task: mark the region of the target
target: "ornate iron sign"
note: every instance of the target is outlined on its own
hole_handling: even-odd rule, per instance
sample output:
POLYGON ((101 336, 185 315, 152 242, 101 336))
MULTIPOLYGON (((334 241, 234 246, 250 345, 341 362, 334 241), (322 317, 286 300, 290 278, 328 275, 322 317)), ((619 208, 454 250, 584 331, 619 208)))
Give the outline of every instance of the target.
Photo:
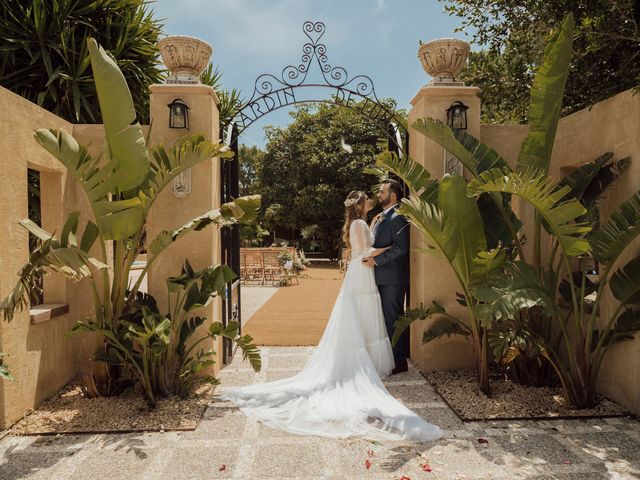
MULTIPOLYGON (((385 129, 395 118, 394 111, 379 100, 376 94, 373 82, 370 77, 364 75, 350 76, 344 67, 328 64, 327 47, 320 41, 325 32, 325 23, 308 21, 303 24, 303 31, 309 40, 303 46, 300 64, 285 66, 279 76, 271 74, 262 74, 256 79, 252 96, 243 106, 234 120, 238 127, 238 135, 257 120, 270 112, 283 107, 301 103, 329 103, 338 104, 358 111, 378 123, 385 129), (330 98, 318 99, 304 97, 303 90, 310 87, 330 89, 333 94, 330 98), (310 72, 317 65, 320 75, 317 82, 306 83, 310 72)), ((395 124, 402 125, 397 120, 395 124)))

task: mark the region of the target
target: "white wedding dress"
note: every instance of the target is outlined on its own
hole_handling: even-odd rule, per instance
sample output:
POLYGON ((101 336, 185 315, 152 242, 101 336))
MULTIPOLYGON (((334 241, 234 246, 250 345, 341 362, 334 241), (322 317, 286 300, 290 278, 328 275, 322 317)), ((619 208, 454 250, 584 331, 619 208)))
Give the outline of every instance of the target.
POLYGON ((293 433, 337 438, 358 437, 376 440, 405 440, 425 442, 441 437, 440 428, 425 421, 388 393, 381 380, 389 374, 394 366, 391 345, 386 331, 380 298, 375 281, 373 269, 362 264, 361 258, 371 250, 374 238, 364 220, 356 220, 351 224, 350 233, 352 258, 326 328, 316 349, 301 372, 290 378, 242 387, 223 388, 221 400, 232 400, 248 416, 261 421, 266 425, 293 433))

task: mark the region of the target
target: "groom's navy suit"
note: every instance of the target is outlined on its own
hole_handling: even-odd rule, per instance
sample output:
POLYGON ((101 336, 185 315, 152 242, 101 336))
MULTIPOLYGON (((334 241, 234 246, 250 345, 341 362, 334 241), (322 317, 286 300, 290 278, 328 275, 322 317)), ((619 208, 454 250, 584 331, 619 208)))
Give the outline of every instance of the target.
MULTIPOLYGON (((396 212, 394 207, 374 226, 375 241, 373 247, 378 248, 392 247, 380 255, 374 258, 376 264, 375 269, 375 279, 380 293, 387 332, 391 340, 393 334, 395 322, 400 315, 404 313, 404 301, 408 285, 408 256, 410 229, 408 221, 396 212)), ((397 368, 406 365, 409 354, 409 335, 407 329, 393 348, 394 359, 397 368)))

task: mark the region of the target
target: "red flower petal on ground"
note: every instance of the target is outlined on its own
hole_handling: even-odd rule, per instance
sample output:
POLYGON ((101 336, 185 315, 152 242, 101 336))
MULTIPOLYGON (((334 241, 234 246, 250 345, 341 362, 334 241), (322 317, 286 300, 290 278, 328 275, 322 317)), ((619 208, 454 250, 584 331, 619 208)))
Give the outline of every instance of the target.
POLYGON ((426 463, 421 465, 422 470, 426 472, 431 472, 432 470, 432 468, 426 463))
POLYGON ((367 470, 371 468, 372 464, 372 462, 368 459, 366 459, 365 462, 365 467, 367 470))
POLYGON ((490 442, 487 439, 483 438, 478 438, 478 443, 484 444, 488 444, 490 442))
POLYGON ((411 478, 403 475, 403 476, 398 479, 400 480, 411 480, 411 478))
POLYGON ((572 464, 572 461, 568 459, 565 459, 561 462, 564 464, 572 464))
POLYGON ((218 468, 219 471, 225 471, 227 467, 225 464, 221 464, 218 468))

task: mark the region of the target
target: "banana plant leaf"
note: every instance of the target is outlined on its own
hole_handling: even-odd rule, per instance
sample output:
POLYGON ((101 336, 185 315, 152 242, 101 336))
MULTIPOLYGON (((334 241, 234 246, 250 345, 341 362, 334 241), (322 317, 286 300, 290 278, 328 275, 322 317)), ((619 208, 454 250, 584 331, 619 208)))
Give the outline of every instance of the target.
MULTIPOLYGON (((29 301, 32 289, 37 288, 35 278, 42 273, 58 273, 72 280, 77 281, 92 275, 92 270, 99 270, 107 268, 107 265, 92 257, 85 251, 77 245, 75 235, 77 228, 79 215, 75 211, 69 217, 62 230, 63 234, 62 240, 58 239, 27 218, 19 223, 39 240, 37 248, 30 255, 29 260, 21 269, 19 273, 19 280, 10 293, 0 302, 0 308, 6 320, 11 320, 17 309, 22 310, 29 307, 29 301)), ((87 230, 92 230, 91 224, 87 224, 83 238, 87 236, 87 230)))
POLYGON ((590 252, 589 243, 584 236, 592 228, 584 223, 577 222, 587 211, 574 197, 568 200, 562 200, 570 190, 570 186, 558 187, 553 180, 536 169, 526 169, 516 172, 500 169, 493 169, 482 173, 478 178, 470 181, 467 188, 470 195, 478 195, 484 192, 502 192, 512 194, 524 199, 536 209, 560 244, 563 251, 567 256, 575 256, 590 252))
POLYGON ((469 336, 472 334, 470 329, 469 329, 460 322, 452 320, 448 317, 440 317, 423 333, 422 343, 428 343, 445 335, 449 337, 453 335, 469 336))
POLYGON ((213 210, 193 219, 177 229, 172 231, 162 231, 150 244, 149 251, 153 257, 156 257, 170 245, 189 232, 201 230, 207 226, 213 224, 221 226, 231 225, 237 223, 249 223, 256 218, 260 210, 261 198, 258 194, 249 196, 240 197, 233 201, 222 205, 220 209, 213 210))
POLYGON ((124 184, 119 181, 128 176, 122 173, 126 168, 117 167, 112 160, 106 165, 102 165, 99 159, 91 157, 84 147, 80 146, 70 134, 63 130, 55 130, 39 129, 34 134, 35 140, 64 165, 69 173, 74 176, 85 193, 94 211, 96 221, 103 238, 107 240, 121 240, 129 238, 137 232, 142 224, 144 216, 144 212, 140 200, 136 198, 121 200, 109 200, 109 192, 118 191, 124 184))
POLYGON ((387 151, 377 156, 376 161, 377 165, 385 170, 390 171, 400 177, 405 183, 412 193, 428 203, 432 203, 437 191, 437 182, 430 180, 430 173, 419 164, 408 157, 399 158, 395 153, 387 151))
POLYGON ((495 248, 488 251, 479 251, 473 259, 472 262, 471 272, 469 286, 473 288, 479 286, 486 284, 492 272, 503 267, 506 262, 506 251, 501 248, 495 248))
POLYGON ((167 151, 163 145, 151 149, 151 167, 149 175, 141 189, 149 199, 145 203, 145 210, 149 210, 155 198, 172 180, 185 171, 204 161, 215 157, 223 159, 233 158, 233 153, 229 148, 222 145, 218 142, 214 143, 208 140, 203 135, 191 135, 178 138, 167 151))
POLYGON ((609 286, 615 298, 625 305, 635 304, 640 306, 640 257, 636 257, 615 272, 611 277, 609 282, 609 286))
POLYGON ((394 326, 394 334, 393 332, 391 343, 395 346, 399 338, 412 323, 419 320, 425 320, 436 314, 442 314, 446 313, 445 309, 441 305, 434 301, 432 301, 432 305, 427 308, 421 303, 419 306, 408 310, 395 321, 394 326))
POLYGON ((492 168, 508 168, 508 164, 505 159, 492 149, 471 135, 461 130, 454 130, 448 125, 438 120, 430 118, 416 120, 411 127, 437 143, 461 161, 466 169, 475 177, 481 173, 492 168))
MULTIPOLYGON (((626 340, 633 340, 636 333, 640 331, 640 311, 636 309, 625 309, 617 318, 612 328, 607 332, 607 336, 603 341, 603 346, 606 347, 614 343, 626 340)), ((596 332, 600 335, 600 330, 596 332)))
POLYGON ((573 15, 568 13, 564 19, 561 26, 553 34, 545 49, 543 61, 538 69, 532 85, 528 117, 529 132, 523 141, 518 159, 518 169, 536 169, 547 175, 560 114, 562 101, 572 54, 573 34, 575 23, 573 15))
POLYGON ((480 302, 473 308, 478 318, 487 326, 491 325, 494 320, 514 319, 521 310, 537 306, 543 307, 547 312, 551 313, 555 311, 555 305, 552 299, 552 295, 547 284, 542 280, 536 270, 530 265, 521 261, 517 261, 506 264, 504 269, 496 270, 489 276, 486 285, 480 285, 472 289, 473 296, 480 302))
POLYGON ((105 193, 111 193, 115 194, 131 190, 137 187, 146 180, 149 170, 149 162, 146 143, 140 124, 136 120, 136 114, 131 94, 121 70, 116 63, 92 37, 87 41, 100 109, 102 114, 109 154, 115 173, 110 180, 104 184, 105 193))
POLYGON ((398 213, 406 217, 410 223, 414 225, 422 235, 427 247, 423 249, 415 249, 452 263, 454 259, 459 240, 452 222, 445 221, 443 214, 435 205, 426 202, 417 197, 413 196, 409 198, 403 198, 398 213))
POLYGON ((601 263, 607 265, 612 265, 622 253, 640 234, 640 191, 638 191, 618 207, 618 208, 605 223, 600 226, 590 237, 590 242, 594 258, 601 263))
POLYGON ((466 285, 470 284, 474 259, 479 251, 483 251, 487 249, 482 220, 476 201, 467 195, 466 183, 464 178, 456 174, 452 176, 445 176, 440 183, 438 203, 448 224, 452 224, 455 232, 454 234, 458 239, 453 261, 453 265, 460 279, 466 285))

